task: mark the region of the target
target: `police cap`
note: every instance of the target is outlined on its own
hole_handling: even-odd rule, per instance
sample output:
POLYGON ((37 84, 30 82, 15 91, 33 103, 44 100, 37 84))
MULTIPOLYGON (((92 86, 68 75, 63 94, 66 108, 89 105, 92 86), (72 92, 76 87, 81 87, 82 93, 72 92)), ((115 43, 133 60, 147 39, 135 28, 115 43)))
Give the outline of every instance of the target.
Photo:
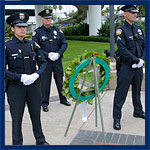
POLYGON ((51 18, 52 16, 51 17, 52 9, 46 9, 42 11, 37 14, 43 18, 51 18))
POLYGON ((121 10, 125 12, 127 12, 138 13, 138 8, 137 10, 136 5, 126 5, 122 7, 121 10))
POLYGON ((23 12, 17 12, 9 16, 6 20, 6 22, 12 26, 27 26, 27 22, 29 18, 29 15, 27 13, 23 12))

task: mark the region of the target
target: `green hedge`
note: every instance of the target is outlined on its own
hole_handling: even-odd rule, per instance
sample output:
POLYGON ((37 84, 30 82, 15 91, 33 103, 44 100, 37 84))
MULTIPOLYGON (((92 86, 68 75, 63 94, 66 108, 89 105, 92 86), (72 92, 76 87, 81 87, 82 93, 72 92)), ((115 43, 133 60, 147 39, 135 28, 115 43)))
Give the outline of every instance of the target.
POLYGON ((64 37, 68 40, 75 40, 84 41, 88 41, 101 42, 110 42, 110 38, 109 37, 105 37, 93 36, 66 36, 64 37))
POLYGON ((85 36, 89 35, 89 25, 87 23, 83 23, 76 26, 72 26, 64 27, 62 29, 64 33, 65 36, 80 36, 78 35, 82 36, 80 35, 85 36))

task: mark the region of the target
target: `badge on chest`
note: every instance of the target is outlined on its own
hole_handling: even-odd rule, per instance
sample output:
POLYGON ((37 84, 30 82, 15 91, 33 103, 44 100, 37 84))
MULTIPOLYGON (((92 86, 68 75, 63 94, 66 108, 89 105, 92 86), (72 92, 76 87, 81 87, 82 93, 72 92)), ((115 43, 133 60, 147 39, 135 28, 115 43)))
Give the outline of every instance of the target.
POLYGON ((41 39, 44 41, 48 39, 46 36, 42 36, 41 39))
POLYGON ((142 35, 142 31, 140 29, 136 30, 138 31, 139 35, 142 35))

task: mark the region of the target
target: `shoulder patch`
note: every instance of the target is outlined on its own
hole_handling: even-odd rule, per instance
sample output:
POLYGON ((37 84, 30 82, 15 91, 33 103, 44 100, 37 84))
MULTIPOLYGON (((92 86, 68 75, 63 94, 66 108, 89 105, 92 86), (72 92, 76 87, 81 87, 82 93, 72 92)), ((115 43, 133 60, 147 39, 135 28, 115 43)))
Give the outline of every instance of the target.
POLYGON ((36 43, 35 41, 35 45, 39 48, 42 48, 36 43))
POLYGON ((62 33, 64 32, 60 29, 58 30, 62 33))
POLYGON ((36 34, 35 30, 34 32, 33 30, 32 36, 35 36, 36 34))
POLYGON ((122 33, 122 29, 117 29, 116 31, 116 35, 121 35, 122 33))
POLYGON ((5 45, 5 51, 7 47, 5 45))

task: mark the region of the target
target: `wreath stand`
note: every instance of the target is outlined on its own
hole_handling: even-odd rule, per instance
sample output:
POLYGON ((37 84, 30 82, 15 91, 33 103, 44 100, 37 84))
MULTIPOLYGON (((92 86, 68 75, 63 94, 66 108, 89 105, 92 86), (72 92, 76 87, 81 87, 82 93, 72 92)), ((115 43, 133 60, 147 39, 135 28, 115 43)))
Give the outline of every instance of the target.
MULTIPOLYGON (((100 58, 92 57, 89 59, 89 62, 88 67, 85 74, 84 79, 82 83, 80 91, 78 96, 74 107, 69 121, 68 125, 66 129, 65 135, 63 136, 66 136, 70 126, 72 120, 76 109, 77 105, 80 100, 80 99, 82 92, 86 92, 90 90, 91 91, 92 89, 87 90, 83 90, 84 85, 87 77, 87 75, 92 63, 93 63, 93 71, 94 71, 93 75, 95 86, 94 90, 95 92, 95 96, 94 94, 95 98, 95 124, 97 128, 97 100, 98 102, 99 110, 101 123, 103 136, 104 144, 105 146, 106 144, 105 133, 104 129, 104 125, 102 111, 101 107, 100 98, 99 92, 100 92, 98 87, 98 83, 96 64, 96 60, 100 58)), ((107 77, 105 77, 107 81, 104 83, 106 84, 108 81, 109 76, 108 71, 109 73, 109 68, 107 64, 106 65, 105 61, 101 60, 104 62, 100 63, 101 65, 102 63, 104 68, 106 72, 107 70, 107 77)), ((70 79, 69 86, 70 87, 72 87, 72 84, 70 84, 71 80, 70 79)), ((106 85, 103 85, 104 87, 103 86, 103 90, 106 85)), ((101 90, 102 92, 102 89, 101 90)))

